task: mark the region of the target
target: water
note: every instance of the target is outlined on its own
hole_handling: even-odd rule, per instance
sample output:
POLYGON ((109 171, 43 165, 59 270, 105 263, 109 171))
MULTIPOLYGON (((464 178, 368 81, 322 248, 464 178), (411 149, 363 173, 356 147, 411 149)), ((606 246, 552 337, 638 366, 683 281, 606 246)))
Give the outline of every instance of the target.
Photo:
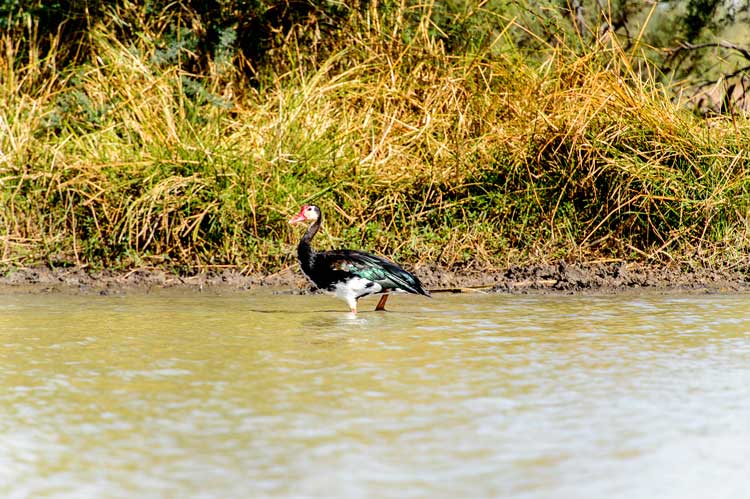
POLYGON ((0 294, 0 498, 245 498, 249 497, 406 498, 503 497, 534 498, 749 498, 750 487, 750 296, 627 295, 610 297, 467 295, 390 298, 390 313, 371 313, 375 300, 363 301, 359 317, 348 314, 345 303, 323 296, 289 296, 266 293, 202 293, 169 291, 119 296, 49 294, 0 294))

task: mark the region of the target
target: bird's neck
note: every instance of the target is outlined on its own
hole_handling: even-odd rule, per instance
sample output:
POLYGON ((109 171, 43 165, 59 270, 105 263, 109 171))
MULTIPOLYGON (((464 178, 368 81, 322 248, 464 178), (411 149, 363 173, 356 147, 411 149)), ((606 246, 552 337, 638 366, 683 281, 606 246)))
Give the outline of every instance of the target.
POLYGON ((315 259, 316 253, 312 247, 311 242, 321 225, 321 219, 319 218, 311 225, 310 225, 302 238, 298 246, 298 257, 302 268, 305 273, 309 274, 309 270, 313 267, 315 259))

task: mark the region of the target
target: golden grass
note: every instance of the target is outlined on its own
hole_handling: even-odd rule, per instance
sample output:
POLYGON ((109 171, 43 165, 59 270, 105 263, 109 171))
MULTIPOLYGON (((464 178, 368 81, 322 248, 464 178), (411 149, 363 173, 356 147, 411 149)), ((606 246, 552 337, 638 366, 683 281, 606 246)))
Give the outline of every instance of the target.
POLYGON ((429 35, 426 22, 405 42, 394 23, 381 22, 348 34, 339 51, 309 71, 298 53, 289 52, 290 73, 272 74, 266 87, 254 89, 237 74, 190 75, 175 65, 156 62, 158 25, 127 47, 102 26, 91 35, 96 55, 85 65, 63 73, 48 69, 55 53, 20 66, 11 40, 2 41, 0 107, 0 263, 7 265, 41 263, 125 268, 140 265, 159 265, 185 272, 232 266, 249 271, 274 271, 292 264, 296 238, 285 222, 303 202, 317 202, 326 213, 326 228, 318 245, 365 247, 412 263, 483 268, 560 259, 635 259, 746 266, 749 236, 748 123, 743 119, 717 119, 710 123, 677 109, 667 90, 632 69, 634 59, 610 40, 578 56, 561 47, 549 47, 541 63, 528 57, 501 36, 485 52, 450 55, 429 35))

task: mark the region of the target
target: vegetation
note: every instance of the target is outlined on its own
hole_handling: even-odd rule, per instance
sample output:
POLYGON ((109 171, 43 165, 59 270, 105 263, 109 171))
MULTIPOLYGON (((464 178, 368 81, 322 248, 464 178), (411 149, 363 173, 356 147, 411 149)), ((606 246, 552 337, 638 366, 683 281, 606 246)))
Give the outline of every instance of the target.
POLYGON ((17 2, 5 1, 0 69, 0 263, 4 267, 40 264, 122 269, 155 265, 182 273, 224 268, 272 272, 293 264, 297 238, 286 222, 304 202, 319 204, 328 218, 318 245, 365 247, 408 263, 483 268, 555 260, 652 260, 693 265, 747 266, 750 246, 750 126, 741 115, 702 117, 682 109, 670 86, 669 77, 652 59, 653 48, 631 37, 582 35, 563 15, 546 20, 515 4, 378 2, 305 4, 306 11, 278 2, 223 2, 199 10, 191 4, 91 2, 82 13, 57 9, 85 30, 13 9, 17 2))

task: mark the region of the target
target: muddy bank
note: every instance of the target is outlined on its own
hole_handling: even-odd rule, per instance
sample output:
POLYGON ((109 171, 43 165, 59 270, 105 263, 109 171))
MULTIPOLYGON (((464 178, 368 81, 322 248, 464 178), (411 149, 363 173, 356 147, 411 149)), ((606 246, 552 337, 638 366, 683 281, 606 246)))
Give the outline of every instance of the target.
MULTIPOLYGON (((653 290, 699 292, 750 292, 750 278, 747 272, 704 268, 695 269, 675 266, 655 266, 632 263, 601 263, 569 264, 561 262, 483 271, 460 271, 429 267, 418 268, 414 272, 432 292, 467 292, 476 291, 527 294, 544 294, 613 293, 638 290, 653 290)), ((91 272, 78 268, 62 268, 52 269, 45 267, 3 269, 0 274, 0 292, 74 292, 112 294, 134 291, 147 291, 160 288, 183 287, 197 290, 216 289, 248 290, 267 287, 282 293, 305 293, 314 291, 296 266, 271 275, 245 274, 237 270, 225 270, 200 273, 192 276, 181 276, 158 269, 138 269, 125 272, 99 271, 91 272)))

